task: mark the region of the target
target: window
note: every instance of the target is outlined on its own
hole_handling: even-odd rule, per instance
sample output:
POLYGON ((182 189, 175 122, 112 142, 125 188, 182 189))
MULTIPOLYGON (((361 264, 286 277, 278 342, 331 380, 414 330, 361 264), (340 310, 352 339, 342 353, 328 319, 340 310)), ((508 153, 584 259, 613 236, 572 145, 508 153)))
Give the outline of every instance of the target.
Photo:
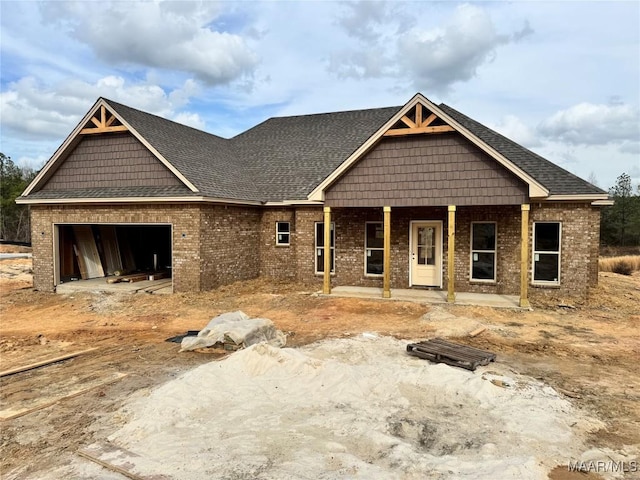
POLYGON ((533 230, 534 241, 533 242, 533 282, 559 284, 560 282, 560 259, 561 237, 561 224, 558 222, 535 222, 533 230))
POLYGON ((486 281, 496 281, 496 223, 492 222, 473 222, 471 225, 471 280, 486 281))
POLYGON ((276 222, 276 246, 290 246, 290 222, 276 222))
MULTIPOLYGON (((316 253, 315 258, 315 265, 316 273, 324 273, 324 222, 316 222, 315 227, 315 249, 316 253)), ((331 224, 331 232, 330 249, 331 253, 330 264, 330 272, 335 274, 335 226, 333 222, 331 224)))
POLYGON ((384 244, 384 237, 383 222, 366 222, 365 227, 365 275, 383 275, 384 244))

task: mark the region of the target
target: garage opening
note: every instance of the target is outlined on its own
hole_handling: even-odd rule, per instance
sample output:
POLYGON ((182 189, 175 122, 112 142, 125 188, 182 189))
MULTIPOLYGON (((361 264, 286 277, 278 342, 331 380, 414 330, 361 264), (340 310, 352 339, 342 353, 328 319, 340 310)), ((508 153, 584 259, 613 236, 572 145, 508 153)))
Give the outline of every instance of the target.
POLYGON ((56 267, 56 279, 57 291, 64 290, 72 283, 74 289, 127 290, 136 291, 143 290, 152 293, 167 293, 172 291, 172 233, 171 225, 138 225, 79 224, 75 225, 56 225, 57 262, 56 267))

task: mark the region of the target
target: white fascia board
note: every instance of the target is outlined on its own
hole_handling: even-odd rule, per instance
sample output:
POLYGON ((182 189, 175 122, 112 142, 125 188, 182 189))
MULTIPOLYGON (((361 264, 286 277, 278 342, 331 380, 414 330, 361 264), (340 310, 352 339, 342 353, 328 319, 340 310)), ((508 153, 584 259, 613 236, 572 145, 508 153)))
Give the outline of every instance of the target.
POLYGON ((615 202, 613 199, 608 199, 606 200, 598 200, 591 202, 591 205, 594 206, 612 206, 616 203, 615 202))
POLYGON ((572 194, 558 195, 550 195, 544 200, 551 201, 588 201, 609 200, 609 195, 605 193, 603 194, 578 194, 570 195, 572 194))
POLYGON ((43 199, 16 198, 16 204, 38 205, 61 204, 102 204, 125 203, 205 203, 226 204, 256 206, 262 206, 264 203, 257 201, 247 201, 231 199, 197 196, 195 197, 190 196, 186 197, 120 197, 98 198, 83 198, 43 199))
POLYGON ((308 199, 314 201, 324 201, 324 190, 334 182, 383 136, 385 132, 397 122, 412 108, 418 103, 421 103, 470 141, 493 158, 523 181, 529 185, 529 198, 546 198, 550 192, 543 186, 501 154, 478 138, 422 95, 418 93, 387 122, 309 194, 308 199))
POLYGON ((321 206, 325 203, 321 201, 303 200, 285 200, 283 201, 268 201, 263 204, 267 207, 292 206, 321 206))

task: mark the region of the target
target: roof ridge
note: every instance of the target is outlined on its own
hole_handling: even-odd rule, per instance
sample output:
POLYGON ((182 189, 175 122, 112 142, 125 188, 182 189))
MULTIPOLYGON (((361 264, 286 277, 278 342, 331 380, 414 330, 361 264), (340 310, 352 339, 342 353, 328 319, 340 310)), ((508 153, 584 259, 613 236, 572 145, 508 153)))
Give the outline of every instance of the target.
POLYGON ((111 100, 105 97, 99 97, 103 100, 110 105, 116 107, 116 108, 121 107, 125 109, 129 109, 141 114, 159 119, 159 120, 171 123, 181 128, 189 129, 200 133, 212 136, 225 141, 230 141, 230 138, 226 138, 204 130, 193 127, 159 115, 155 114, 127 105, 121 103, 116 101, 111 100))

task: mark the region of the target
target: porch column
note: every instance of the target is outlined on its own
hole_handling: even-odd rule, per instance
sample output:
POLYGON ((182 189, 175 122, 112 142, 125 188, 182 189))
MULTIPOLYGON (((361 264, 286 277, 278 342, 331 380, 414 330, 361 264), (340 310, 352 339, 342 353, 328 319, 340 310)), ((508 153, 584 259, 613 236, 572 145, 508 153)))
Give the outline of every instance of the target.
POLYGON ((447 298, 447 302, 451 303, 455 302, 455 292, 454 287, 455 269, 454 262, 455 258, 454 254, 455 246, 455 219, 456 205, 449 205, 448 208, 448 279, 447 298))
POLYGON ((384 247, 383 256, 383 298, 391 298, 390 289, 390 273, 391 245, 390 238, 391 230, 390 223, 391 207, 386 205, 383 209, 384 224, 383 225, 384 242, 383 247, 384 247))
POLYGON ((528 204, 521 204, 521 257, 520 268, 521 272, 520 285, 520 299, 519 303, 520 307, 528 308, 530 305, 528 298, 528 229, 530 205, 528 204))
POLYGON ((331 294, 331 279, 330 281, 331 270, 331 208, 324 206, 324 259, 323 282, 323 294, 331 294))

